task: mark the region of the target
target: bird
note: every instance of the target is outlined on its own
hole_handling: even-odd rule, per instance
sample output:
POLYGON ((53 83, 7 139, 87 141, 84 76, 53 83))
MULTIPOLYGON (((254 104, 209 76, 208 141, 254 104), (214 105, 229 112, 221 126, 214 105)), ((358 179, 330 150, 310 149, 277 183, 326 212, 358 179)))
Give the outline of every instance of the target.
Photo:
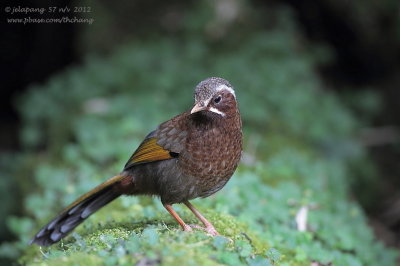
POLYGON ((224 187, 234 173, 240 161, 242 152, 242 123, 234 88, 227 80, 217 77, 211 77, 201 81, 194 89, 194 106, 187 111, 161 124, 153 131, 147 135, 126 163, 121 173, 117 174, 80 197, 72 203, 46 225, 31 239, 30 244, 36 244, 40 246, 49 246, 59 241, 90 216, 101 208, 122 195, 143 195, 158 196, 165 208, 179 224, 183 231, 191 232, 195 229, 201 229, 211 236, 219 235, 215 227, 188 201, 197 198, 204 198, 212 195, 224 187), (204 226, 186 224, 173 208, 172 204, 185 204, 204 226))

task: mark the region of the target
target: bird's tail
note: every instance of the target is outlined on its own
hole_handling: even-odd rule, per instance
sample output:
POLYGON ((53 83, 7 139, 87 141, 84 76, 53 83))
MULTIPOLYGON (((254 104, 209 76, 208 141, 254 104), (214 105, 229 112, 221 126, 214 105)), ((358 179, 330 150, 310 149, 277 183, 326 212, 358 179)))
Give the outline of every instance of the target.
POLYGON ((121 195, 116 186, 123 179, 128 176, 118 175, 111 178, 79 198, 71 204, 62 212, 39 231, 30 242, 30 244, 34 243, 43 246, 48 246, 54 244, 64 237, 87 218, 92 214, 121 195))

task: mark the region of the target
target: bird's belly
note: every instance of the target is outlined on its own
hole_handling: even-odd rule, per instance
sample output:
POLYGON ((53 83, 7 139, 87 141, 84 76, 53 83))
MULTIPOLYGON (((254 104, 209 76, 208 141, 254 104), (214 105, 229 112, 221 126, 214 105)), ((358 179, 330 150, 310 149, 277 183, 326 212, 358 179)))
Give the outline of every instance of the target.
POLYGON ((160 196, 163 203, 171 204, 184 202, 184 201, 199 197, 199 194, 198 179, 192 176, 185 175, 183 171, 179 167, 177 159, 160 161, 136 166, 131 171, 134 187, 136 184, 136 189, 130 194, 148 194, 160 196))
POLYGON ((199 178, 196 176, 190 175, 186 175, 179 171, 168 174, 165 173, 164 175, 159 177, 158 193, 164 203, 179 203, 196 198, 201 197, 207 197, 213 194, 218 191, 226 184, 230 177, 212 176, 207 176, 207 178, 199 178))
POLYGON ((225 154, 225 149, 220 149, 222 160, 209 157, 204 157, 189 156, 186 154, 182 154, 177 158, 149 163, 137 166, 132 169, 133 183, 137 185, 137 191, 131 194, 150 194, 160 196, 163 203, 172 204, 179 203, 199 197, 207 197, 222 189, 229 180, 236 168, 240 159, 240 154, 225 154))
POLYGON ((209 154, 202 152, 203 156, 189 156, 185 154, 179 158, 179 165, 181 169, 184 169, 183 174, 190 180, 194 180, 195 188, 196 193, 193 197, 206 197, 211 195, 223 188, 235 171, 240 159, 240 154, 234 154, 230 153, 222 146, 218 153, 209 154))

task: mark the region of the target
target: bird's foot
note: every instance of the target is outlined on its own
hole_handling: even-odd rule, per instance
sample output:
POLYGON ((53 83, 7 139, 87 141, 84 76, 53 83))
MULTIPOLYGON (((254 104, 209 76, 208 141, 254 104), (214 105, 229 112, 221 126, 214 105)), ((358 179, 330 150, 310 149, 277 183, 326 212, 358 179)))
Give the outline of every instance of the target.
POLYGON ((193 231, 192 227, 186 224, 184 224, 186 225, 182 227, 183 231, 188 232, 193 232, 193 231))
POLYGON ((204 227, 194 224, 191 224, 190 227, 192 228, 199 229, 203 231, 208 232, 206 233, 212 236, 216 236, 220 235, 212 225, 204 227))

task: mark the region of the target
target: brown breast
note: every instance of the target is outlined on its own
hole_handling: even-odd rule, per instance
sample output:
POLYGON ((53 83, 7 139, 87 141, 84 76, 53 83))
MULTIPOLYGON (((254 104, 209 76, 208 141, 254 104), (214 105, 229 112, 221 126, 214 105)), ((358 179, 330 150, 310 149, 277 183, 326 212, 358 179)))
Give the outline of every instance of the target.
POLYGON ((203 197, 214 193, 224 186, 234 172, 240 160, 242 149, 242 136, 240 116, 238 110, 234 114, 223 117, 216 115, 209 116, 204 113, 188 116, 188 135, 186 140, 185 149, 180 155, 179 164, 185 175, 196 177, 197 183, 197 189, 203 197))

